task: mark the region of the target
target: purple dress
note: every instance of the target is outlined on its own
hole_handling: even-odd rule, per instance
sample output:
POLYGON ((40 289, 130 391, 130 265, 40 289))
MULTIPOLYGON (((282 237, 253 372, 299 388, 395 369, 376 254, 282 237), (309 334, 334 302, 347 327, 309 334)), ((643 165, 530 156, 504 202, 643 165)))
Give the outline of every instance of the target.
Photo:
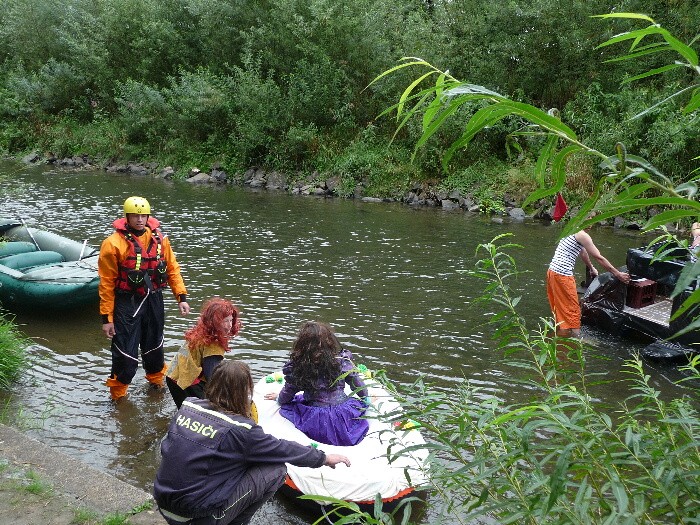
POLYGON ((365 404, 356 397, 348 397, 344 391, 346 382, 355 394, 365 399, 368 395, 366 387, 358 372, 349 372, 354 369, 351 352, 343 349, 337 358, 341 360, 341 375, 349 371, 344 380, 333 383, 335 378, 321 378, 314 387, 298 394, 302 389, 293 384, 292 374, 294 366, 292 362, 288 362, 283 369, 285 384, 279 394, 280 413, 310 438, 321 443, 339 446, 348 446, 355 445, 363 439, 368 430, 368 421, 361 418, 366 408, 365 404))

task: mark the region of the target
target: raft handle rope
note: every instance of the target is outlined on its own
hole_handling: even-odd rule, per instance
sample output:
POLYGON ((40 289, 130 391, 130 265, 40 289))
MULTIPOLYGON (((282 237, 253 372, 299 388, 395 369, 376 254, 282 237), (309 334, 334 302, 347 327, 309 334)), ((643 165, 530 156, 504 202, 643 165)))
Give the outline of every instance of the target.
POLYGON ((78 259, 78 261, 81 261, 83 257, 84 252, 87 244, 87 239, 85 239, 82 246, 78 259))
POLYGON ((36 247, 38 251, 42 251, 38 243, 34 237, 32 233, 22 216, 19 216, 19 218, 27 232, 36 247))

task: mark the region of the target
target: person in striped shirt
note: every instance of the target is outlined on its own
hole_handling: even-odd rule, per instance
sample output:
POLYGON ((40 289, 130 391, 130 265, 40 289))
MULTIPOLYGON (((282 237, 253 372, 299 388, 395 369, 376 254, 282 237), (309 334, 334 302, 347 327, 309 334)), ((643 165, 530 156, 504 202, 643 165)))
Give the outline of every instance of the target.
POLYGON ((590 235, 586 231, 582 230, 560 240, 550 263, 547 273, 547 293, 551 309, 554 315, 556 326, 556 335, 562 337, 580 337, 581 312, 574 273, 575 260, 580 256, 594 277, 598 274, 590 259, 594 259, 615 277, 626 284, 630 282, 630 274, 620 271, 603 256, 595 245, 590 235))

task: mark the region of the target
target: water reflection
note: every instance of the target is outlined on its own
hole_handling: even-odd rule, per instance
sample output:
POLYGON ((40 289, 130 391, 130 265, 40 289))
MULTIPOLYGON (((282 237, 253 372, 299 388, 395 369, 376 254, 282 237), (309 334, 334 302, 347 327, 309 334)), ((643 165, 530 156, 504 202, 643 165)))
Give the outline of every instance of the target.
MULTIPOLYGON (((409 385, 421 373, 438 389, 449 390, 466 378, 482 389, 482 395, 494 395, 514 401, 529 397, 529 391, 517 382, 522 372, 510 366, 488 338, 484 324, 495 312, 495 306, 472 304, 484 285, 462 271, 474 266, 476 246, 508 230, 523 247, 514 254, 523 273, 514 286, 522 296, 520 308, 531 328, 549 312, 544 287, 544 274, 560 230, 534 222, 500 225, 483 217, 396 205, 294 196, 232 188, 213 188, 147 178, 90 172, 62 173, 13 167, 12 179, 2 182, 2 213, 24 217, 27 222, 97 246, 109 233, 125 198, 136 193, 148 198, 181 263, 194 313, 212 294, 230 298, 241 307, 243 329, 232 345, 232 356, 248 361, 256 380, 283 365, 300 323, 310 319, 326 320, 336 327, 340 340, 355 353, 356 360, 372 369, 385 369, 392 379, 409 385)), ((158 459, 158 447, 175 407, 168 395, 150 390, 140 369, 131 388, 129 402, 117 407, 110 404, 104 382, 110 367, 109 341, 103 335, 97 310, 44 316, 41 312, 18 315, 16 319, 35 341, 36 362, 16 398, 28 413, 41 414, 46 406, 52 407, 43 427, 33 432, 38 438, 149 491, 158 459)), ((641 347, 585 327, 584 332, 605 360, 590 359, 590 369, 607 373, 619 380, 621 363, 641 347)), ((638 235, 621 236, 603 228, 592 233, 597 245, 609 260, 621 265, 628 247, 641 245, 638 235)), ((168 360, 181 344, 183 332, 194 323, 194 316, 179 317, 174 299, 167 295, 165 346, 168 360)), ((261 514, 276 523, 304 523, 283 502, 273 501, 261 514)), ((667 393, 674 393, 678 370, 654 364, 652 384, 667 393)), ((611 403, 630 396, 629 386, 617 380, 599 394, 611 403)), ((430 508, 423 523, 430 523, 430 508)))

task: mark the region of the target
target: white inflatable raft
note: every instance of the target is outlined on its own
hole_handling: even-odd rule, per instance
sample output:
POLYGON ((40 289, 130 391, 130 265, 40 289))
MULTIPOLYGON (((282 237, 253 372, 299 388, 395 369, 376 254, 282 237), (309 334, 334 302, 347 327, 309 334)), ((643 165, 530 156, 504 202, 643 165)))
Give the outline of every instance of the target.
POLYGON ((261 378, 255 387, 253 399, 258 409, 259 423, 266 432, 279 438, 315 446, 328 453, 343 454, 350 459, 351 467, 340 464, 334 469, 323 467, 317 469, 287 465, 288 475, 282 493, 301 495, 315 495, 326 496, 358 504, 362 508, 373 507, 378 494, 383 499, 385 512, 393 509, 404 498, 415 495, 426 480, 425 474, 427 453, 424 449, 397 456, 397 451, 425 443, 417 425, 409 421, 391 423, 379 421, 375 416, 379 413, 392 413, 400 407, 391 395, 374 380, 365 379, 373 405, 368 410, 369 432, 358 445, 346 447, 315 443, 281 415, 277 402, 263 399, 266 393, 279 392, 284 380, 280 371, 261 378))

